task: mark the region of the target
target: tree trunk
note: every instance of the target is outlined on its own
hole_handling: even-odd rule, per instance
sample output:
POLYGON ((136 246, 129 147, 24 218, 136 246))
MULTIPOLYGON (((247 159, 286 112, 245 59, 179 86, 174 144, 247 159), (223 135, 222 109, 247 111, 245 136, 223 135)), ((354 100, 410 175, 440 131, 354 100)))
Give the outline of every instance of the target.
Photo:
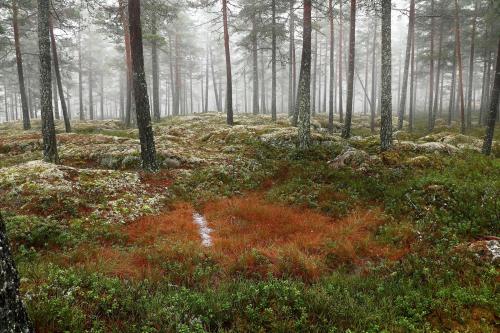
POLYGON ((207 39, 207 51, 206 58, 205 81, 205 108, 204 113, 208 112, 208 93, 209 87, 208 89, 209 83, 209 54, 208 47, 209 49, 208 41, 207 39))
POLYGON ((289 45, 289 62, 290 60, 289 69, 289 103, 288 107, 289 109, 289 113, 292 117, 292 124, 296 127, 297 119, 295 114, 296 90, 296 67, 295 44, 295 25, 294 6, 295 0, 290 0, 289 15, 289 34, 290 38, 289 45))
POLYGON ((430 44, 430 58, 429 81, 429 88, 426 100, 426 105, 428 101, 428 124, 427 129, 429 132, 433 130, 433 119, 434 119, 432 110, 433 106, 434 81, 434 38, 435 34, 434 30, 434 0, 431 0, 431 21, 430 44))
POLYGON ((297 104, 295 113, 298 114, 298 143, 299 149, 307 149, 310 145, 310 86, 311 64, 311 31, 312 33, 311 11, 312 7, 311 0, 304 0, 303 29, 303 42, 301 66, 299 81, 297 104))
POLYGON ((83 101, 83 82, 82 61, 81 40, 81 13, 79 13, 78 24, 78 81, 79 103, 79 117, 81 121, 85 120, 85 117, 83 101))
POLYGON ((256 16, 254 15, 252 19, 252 30, 251 34, 252 48, 252 58, 253 68, 252 72, 253 80, 253 100, 252 102, 253 106, 253 114, 255 115, 259 114, 259 95, 258 91, 259 87, 258 80, 258 65, 257 42, 257 35, 256 16))
POLYGON ((277 117, 276 112, 277 114, 276 107, 276 86, 277 82, 276 63, 276 0, 272 0, 272 54, 271 58, 272 66, 272 78, 271 109, 272 121, 276 121, 277 117))
POLYGON ((382 50, 381 55, 381 86, 382 90, 381 95, 381 127, 380 131, 381 143, 381 151, 387 151, 392 145, 392 95, 391 72, 391 55, 392 57, 391 48, 391 0, 382 0, 382 25, 381 29, 382 31, 381 46, 382 50))
POLYGON ((104 76, 102 70, 100 73, 100 118, 102 121, 105 117, 104 110, 104 76))
POLYGON ((349 51, 348 75, 347 90, 347 100, 345 121, 342 133, 342 138, 350 138, 352 116, 353 108, 353 90, 354 86, 355 46, 355 34, 356 12, 356 0, 351 0, 350 23, 349 51))
POLYGON ((173 104, 174 106, 172 112, 172 116, 178 116, 180 112, 181 102, 180 98, 181 90, 181 81, 180 64, 181 58, 180 60, 179 47, 180 49, 179 40, 179 35, 176 30, 175 35, 175 64, 174 68, 175 74, 175 91, 173 99, 173 104))
POLYGON ((160 101, 159 94, 160 96, 159 65, 157 47, 157 41, 156 37, 157 31, 157 25, 156 14, 153 13, 151 19, 153 40, 151 46, 152 71, 152 77, 153 99, 153 117, 155 122, 160 121, 160 101))
POLYGON ((223 6, 224 42, 225 53, 226 67, 226 101, 227 125, 233 125, 233 116, 232 93, 232 80, 231 63, 229 41, 228 23, 227 14, 227 0, 222 0, 223 6))
POLYGON ((12 0, 12 17, 14 37, 14 42, 15 48, 17 69, 18 75, 19 87, 21 98, 22 111, 23 119, 23 129, 27 130, 31 128, 30 117, 27 98, 26 93, 23 70, 23 63, 21 50, 20 45, 20 39, 18 25, 18 13, 17 0, 12 0))
POLYGON ((317 76, 318 68, 317 64, 318 54, 318 40, 317 31, 315 31, 315 35, 314 50, 313 52, 314 56, 313 64, 312 83, 312 92, 311 99, 312 97, 311 107, 311 111, 312 115, 314 115, 316 110, 316 96, 317 76))
POLYGON ((124 71, 120 70, 119 77, 120 81, 119 86, 119 109, 120 107, 119 116, 120 120, 124 121, 125 108, 124 104, 124 100, 123 77, 123 72, 124 71))
POLYGON ((371 74, 372 84, 371 86, 372 90, 371 95, 370 120, 370 125, 371 133, 375 133, 375 126, 376 104, 376 85, 377 81, 376 64, 377 36, 377 19, 375 19, 375 24, 373 32, 373 38, 372 61, 372 76, 371 74))
POLYGON ((132 123, 133 103, 132 74, 132 69, 130 41, 129 24, 129 20, 128 16, 125 11, 125 5, 123 2, 126 0, 119 0, 120 13, 121 17, 122 25, 124 32, 125 57, 125 61, 127 73, 126 90, 125 118, 125 123, 126 127, 130 127, 132 123))
POLYGON ((247 88, 246 71, 246 65, 243 69, 243 73, 244 89, 244 110, 245 114, 248 113, 247 102, 247 88))
POLYGON ((53 68, 52 69, 52 85, 53 101, 53 105, 55 118, 56 120, 60 120, 59 105, 58 101, 58 97, 57 82, 55 72, 53 68))
POLYGON ((440 24, 440 33, 438 47, 438 58, 437 71, 435 81, 435 85, 434 98, 432 116, 433 118, 431 124, 431 130, 433 130, 435 125, 435 121, 437 116, 438 110, 438 99, 439 89, 440 85, 439 84, 441 76, 441 64, 442 50, 443 34, 444 20, 442 20, 440 24))
POLYGON ((459 13, 458 0, 455 0, 455 35, 456 39, 455 43, 456 51, 456 56, 458 61, 459 79, 459 83, 458 81, 459 87, 460 109, 461 125, 461 133, 465 135, 466 126, 464 102, 463 81, 463 72, 461 50, 461 39, 460 34, 459 13))
POLYGON ((2 287, 0 290, 0 319, 0 332, 18 332, 29 333, 34 332, 32 325, 20 296, 19 292, 20 280, 10 248, 5 225, 0 211, 0 284, 2 287))
POLYGON ((338 108, 340 120, 341 123, 344 122, 343 107, 343 96, 342 71, 343 63, 342 65, 343 53, 343 14, 342 5, 343 1, 339 1, 340 5, 339 20, 339 37, 338 60, 338 64, 339 68, 338 73, 338 93, 339 91, 338 100, 338 104, 339 102, 338 108))
POLYGON ((133 80, 134 95, 136 108, 137 122, 141 147, 142 168, 148 171, 154 171, 158 169, 156 161, 156 155, 154 139, 150 113, 149 101, 147 92, 147 88, 144 70, 143 48, 141 23, 140 14, 140 0, 129 0, 128 5, 129 23, 133 80))
POLYGON ((467 107, 467 115, 466 123, 467 129, 470 129, 472 125, 472 97, 473 85, 474 63, 475 41, 476 26, 477 20, 477 14, 478 0, 475 4, 473 23, 472 24, 471 41, 470 48, 469 71, 468 84, 467 107))
POLYGON ((489 86, 491 62, 491 52, 486 50, 485 47, 484 57, 482 90, 481 94, 480 111, 478 125, 481 126, 484 124, 484 115, 486 107, 487 94, 489 93, 489 86))
POLYGON ((401 130, 403 128, 403 124, 405 112, 408 81, 408 76, 410 60, 410 55, 412 48, 412 42, 414 33, 415 11, 415 0, 411 0, 410 5, 410 10, 408 28, 407 43, 406 45, 405 60, 403 76, 400 104, 399 103, 398 126, 398 130, 401 130))
POLYGON ((491 155, 491 150, 496 120, 498 116, 499 101, 500 87, 500 40, 499 38, 497 50, 497 55, 496 66, 494 74, 494 81, 490 99, 490 105, 489 114, 487 120, 487 124, 486 133, 484 141, 482 150, 483 154, 487 155, 491 155))
POLYGON ((456 84, 457 72, 457 62, 456 47, 453 53, 453 64, 451 68, 452 71, 451 76, 450 98, 450 102, 448 104, 448 120, 447 122, 449 127, 451 125, 451 121, 453 116, 453 111, 455 108, 455 100, 456 90, 457 82, 456 84))
POLYGON ((49 24, 49 0, 38 0, 38 37, 40 68, 40 101, 41 107, 42 129, 43 145, 44 149, 43 154, 43 158, 46 162, 59 163, 57 148, 56 135, 52 107, 51 67, 50 43, 49 24))
MULTIPOLYGON (((70 125, 68 110, 66 104, 62 83, 61 75, 59 67, 59 62, 56 42, 53 30, 53 26, 52 17, 49 17, 49 26, 51 42, 52 54, 53 58, 54 70, 57 83, 57 88, 60 101, 61 105, 62 112, 65 125, 65 129, 66 133, 71 132, 71 123, 70 125)), ((55 102, 57 103, 57 99, 55 102)))
POLYGON ((335 82, 334 73, 334 36, 333 13, 333 0, 329 0, 329 8, 328 12, 329 20, 329 40, 330 56, 329 60, 330 64, 329 73, 329 112, 328 129, 329 133, 333 133, 333 126, 334 104, 334 80, 335 82))

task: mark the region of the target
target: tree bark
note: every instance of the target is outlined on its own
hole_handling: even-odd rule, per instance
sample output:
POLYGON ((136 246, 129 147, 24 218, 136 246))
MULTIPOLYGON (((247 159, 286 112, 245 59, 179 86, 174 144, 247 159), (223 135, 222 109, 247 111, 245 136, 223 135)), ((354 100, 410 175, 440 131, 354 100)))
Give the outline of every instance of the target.
POLYGON ((403 128, 403 124, 405 112, 408 81, 408 76, 410 60, 410 55, 412 48, 412 42, 414 33, 415 11, 415 0, 411 0, 410 4, 410 8, 407 39, 403 77, 401 93, 401 97, 399 106, 398 123, 398 130, 401 130, 403 128))
MULTIPOLYGON (((71 126, 67 107, 66 102, 64 97, 64 93, 62 83, 61 75, 59 67, 59 62, 56 42, 53 30, 53 26, 52 17, 49 17, 49 26, 51 42, 52 54, 53 58, 54 70, 57 84, 57 88, 61 106, 65 127, 66 134, 67 133, 71 132, 71 126)), ((57 103, 57 99, 55 102, 57 103)))
POLYGON ((339 19, 339 37, 338 60, 338 64, 339 68, 338 73, 338 93, 339 91, 338 100, 338 110, 341 123, 344 122, 343 107, 343 86, 342 82, 343 78, 342 71, 343 63, 342 65, 343 53, 343 12, 342 5, 343 1, 339 1, 340 6, 339 19))
POLYGON ((0 301, 0 332, 18 332, 29 333, 34 332, 32 325, 20 296, 19 290, 20 284, 20 280, 10 248, 5 225, 1 212, 0 213, 0 301))
POLYGON ((131 50, 131 55, 133 75, 133 83, 135 103, 136 107, 137 123, 139 131, 139 137, 141 145, 141 156, 143 169, 147 171, 156 171, 158 168, 156 161, 156 153, 150 113, 150 109, 145 76, 144 69, 142 34, 140 12, 140 0, 128 0, 129 25, 131 50))
POLYGON ((125 118, 125 123, 126 127, 130 127, 132 123, 132 111, 134 100, 133 102, 132 75, 132 67, 130 45, 129 20, 128 16, 125 12, 124 0, 119 0, 120 12, 121 19, 124 32, 125 57, 125 61, 127 73, 126 90, 125 118))
POLYGON ((311 32, 312 28, 311 13, 312 7, 311 0, 304 0, 303 5, 303 43, 301 64, 296 111, 295 113, 298 114, 298 145, 299 149, 307 149, 310 145, 310 86, 311 64, 311 32))
POLYGON ((289 107, 289 115, 293 116, 292 121, 293 126, 296 126, 297 121, 297 117, 295 113, 296 91, 296 66, 295 43, 295 21, 294 8, 295 0, 290 0, 289 15, 289 34, 290 38, 289 45, 289 62, 290 60, 289 69, 289 107))
POLYGON ((253 114, 255 115, 259 114, 259 95, 258 91, 259 87, 258 78, 258 66, 257 33, 256 18, 255 13, 252 19, 252 30, 251 34, 252 48, 252 60, 253 68, 252 66, 253 86, 253 102, 252 100, 253 114))
POLYGON ((271 104, 271 111, 272 121, 276 121, 277 118, 276 103, 277 75, 276 70, 276 0, 272 0, 272 53, 271 57, 272 67, 272 81, 271 104))
POLYGON ((459 79, 459 85, 458 89, 459 89, 460 106, 461 128, 461 133, 465 135, 466 126, 464 102, 463 79, 463 72, 461 50, 460 23, 459 22, 459 13, 458 0, 455 0, 455 35, 456 39, 455 43, 456 51, 456 56, 458 61, 459 79))
POLYGON ((79 115, 80 121, 86 120, 85 119, 85 117, 83 101, 83 83, 82 62, 81 40, 81 12, 79 13, 78 24, 78 81, 79 103, 79 115))
POLYGON ((391 58, 392 54, 391 49, 391 0, 382 0, 382 31, 381 46, 382 50, 381 55, 381 78, 382 76, 381 85, 382 90, 381 99, 381 127, 380 131, 381 145, 381 151, 387 151, 392 145, 392 94, 391 71, 391 58))
POLYGON ((349 138, 351 133, 351 126, 353 107, 353 90, 354 86, 355 46, 355 34, 356 12, 356 0, 351 0, 350 21, 349 53, 348 73, 347 92, 347 101, 346 110, 345 121, 342 133, 342 138, 349 138))
POLYGON ((157 22, 156 15, 157 14, 153 13, 151 18, 152 24, 152 38, 153 38, 151 46, 152 73, 153 103, 153 114, 155 122, 159 122, 161 117, 160 112, 160 99, 159 95, 160 95, 159 66, 157 46, 158 43, 156 38, 157 30, 157 22))
POLYGON ((483 154, 487 155, 491 155, 492 142, 494 133, 495 125, 496 120, 498 115, 499 102, 500 86, 500 38, 498 42, 497 53, 496 66, 494 74, 494 81, 490 99, 490 107, 487 122, 486 134, 485 137, 482 150, 483 154))
POLYGON ((38 37, 40 68, 40 101, 41 107, 42 129, 43 144, 44 148, 43 153, 43 158, 46 162, 59 163, 57 148, 56 135, 52 107, 51 66, 50 44, 49 23, 49 0, 38 0, 38 37))
POLYGON ((232 93, 232 81, 231 62, 229 40, 228 24, 227 13, 227 0, 222 0, 223 8, 223 14, 224 36, 225 59, 226 61, 226 110, 227 118, 226 120, 228 125, 233 125, 233 116, 232 93))
POLYGON ((438 45, 438 56, 437 71, 435 81, 435 85, 434 98, 432 116, 433 118, 431 124, 431 130, 433 130, 435 125, 435 121, 437 116, 438 110, 438 97, 439 92, 440 84, 439 85, 441 74, 441 66, 443 35, 444 20, 442 20, 440 24, 440 33, 438 45))
POLYGON ((329 73, 329 83, 330 81, 329 89, 329 110, 328 125, 328 129, 329 133, 333 133, 333 126, 334 104, 334 80, 335 82, 334 73, 334 36, 333 13, 333 0, 329 0, 329 8, 328 12, 329 20, 329 36, 330 56, 329 60, 330 64, 329 73))
POLYGON ((472 127, 472 102, 473 82, 474 68, 475 38, 477 18, 477 13, 478 1, 476 1, 475 5, 473 22, 472 24, 471 41, 470 48, 469 69, 468 84, 467 107, 466 124, 468 130, 472 127))
POLYGON ((17 0, 12 0, 12 18, 14 37, 14 42, 15 48, 17 69, 18 75, 19 87, 21 99, 22 112, 23 118, 23 129, 27 130, 31 128, 30 117, 28 106, 28 101, 27 101, 23 69, 23 63, 21 50, 20 45, 20 40, 18 24, 18 13, 17 0))
POLYGON ((373 34, 372 65, 372 74, 371 76, 372 82, 371 86, 372 90, 371 94, 370 119, 370 125, 371 133, 375 133, 375 126, 376 104, 376 84, 377 82, 376 63, 377 37, 377 20, 375 20, 375 24, 373 34))
POLYGON ((206 58, 205 81, 205 108, 204 113, 208 112, 208 93, 209 87, 208 89, 209 83, 209 54, 208 47, 209 49, 208 41, 207 39, 207 51, 206 58))
POLYGON ((433 130, 433 111, 432 113, 433 105, 434 81, 434 38, 435 34, 434 23, 435 19, 434 18, 434 0, 431 0, 431 21, 430 44, 430 58, 429 81, 429 88, 426 102, 428 102, 428 130, 429 132, 433 130))
POLYGON ((317 76, 318 68, 317 64, 318 54, 318 40, 317 31, 315 31, 314 46, 314 52, 313 50, 314 58, 313 62, 312 83, 312 92, 311 99, 312 97, 311 108, 311 114, 314 115, 316 111, 316 96, 317 76))

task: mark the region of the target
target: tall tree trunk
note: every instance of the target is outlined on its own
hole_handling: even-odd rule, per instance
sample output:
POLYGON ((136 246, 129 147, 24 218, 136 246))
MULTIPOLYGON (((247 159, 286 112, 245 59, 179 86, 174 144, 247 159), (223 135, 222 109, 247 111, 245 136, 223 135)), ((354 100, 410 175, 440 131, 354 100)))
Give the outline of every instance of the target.
POLYGON ((376 85, 377 81, 376 64, 377 39, 377 21, 375 18, 375 24, 373 32, 373 43, 372 56, 372 72, 371 76, 372 82, 371 86, 372 90, 371 94, 370 119, 370 125, 371 133, 375 133, 375 126, 376 104, 376 85))
POLYGON ((152 32, 153 38, 151 46, 152 73, 153 102, 153 118, 155 122, 160 121, 160 96, 159 66, 157 46, 157 40, 156 36, 157 32, 157 22, 156 15, 157 14, 153 13, 151 18, 152 32))
POLYGON ((21 50, 20 45, 20 39, 18 25, 18 13, 17 0, 12 0, 12 18, 14 37, 14 42, 15 48, 17 69, 18 75, 19 87, 21 98, 22 111, 23 119, 23 129, 27 130, 31 128, 30 117, 27 98, 26 93, 23 70, 23 63, 21 50))
POLYGON ((442 50, 443 34, 444 20, 441 20, 440 27, 440 33, 438 45, 438 56, 437 71, 435 81, 435 85, 434 98, 432 116, 433 118, 431 124, 431 130, 433 130, 435 125, 435 121, 437 116, 438 110, 438 99, 439 89, 440 85, 439 84, 441 76, 442 50))
POLYGON ((329 47, 330 51, 329 64, 330 64, 329 71, 329 106, 328 129, 329 133, 333 133, 333 126, 334 104, 334 80, 335 82, 334 73, 334 36, 333 13, 333 0, 329 0, 329 7, 328 11, 329 23, 329 47))
POLYGON ((289 39, 290 37, 289 46, 289 62, 290 60, 289 69, 289 106, 289 115, 293 116, 292 120, 292 124, 296 127, 297 119, 295 113, 296 91, 296 66, 295 43, 295 21, 294 8, 295 0, 289 0, 289 39))
POLYGON ((206 56, 205 81, 205 108, 204 113, 208 112, 208 93, 209 87, 208 89, 209 83, 209 53, 208 48, 209 50, 208 40, 207 43, 207 52, 206 56))
POLYGON ((495 123, 498 116, 499 103, 500 85, 500 38, 498 42, 497 53, 496 66, 494 74, 494 80, 493 87, 491 92, 489 114, 488 113, 486 133, 484 140, 482 151, 486 156, 491 154, 492 143, 495 127, 495 123))
POLYGON ((456 47, 453 53, 452 75, 450 91, 450 96, 447 123, 450 127, 453 116, 453 113, 455 108, 456 86, 456 80, 457 64, 456 47))
POLYGON ((338 60, 338 64, 339 68, 338 73, 338 93, 339 91, 338 99, 338 103, 339 103, 338 107, 340 122, 344 122, 343 107, 343 86, 342 82, 343 78, 342 71, 343 63, 342 65, 343 53, 343 12, 342 5, 343 1, 339 1, 340 6, 339 19, 339 37, 338 60))
POLYGON ((472 25, 471 40, 470 48, 469 69, 468 84, 467 107, 467 116, 466 123, 467 129, 470 129, 472 125, 472 97, 473 85, 474 63, 475 41, 476 27, 477 17, 478 5, 478 1, 475 2, 474 16, 472 25))
POLYGON ((137 123, 139 131, 139 137, 141 145, 141 156, 143 169, 150 171, 154 171, 158 169, 156 161, 156 155, 153 131, 150 114, 150 110, 144 67, 142 35, 140 12, 140 0, 128 0, 129 27, 130 35, 131 55, 133 75, 133 83, 135 103, 136 107, 137 123))
POLYGON ((312 92, 311 99, 312 97, 311 107, 311 111, 312 115, 314 115, 316 110, 316 96, 317 76, 318 69, 317 65, 318 53, 318 42, 317 29, 315 32, 314 44, 314 48, 313 52, 314 56, 313 64, 312 81, 312 92))
POLYGON ((14 262, 6 232, 5 222, 0 211, 0 280, 2 287, 0 290, 0 319, 0 332, 17 332, 30 333, 34 332, 33 327, 19 293, 20 281, 18 273, 14 262))
POLYGON ((79 104, 79 118, 81 121, 85 120, 84 106, 83 101, 83 80, 82 61, 81 38, 81 12, 79 13, 78 24, 78 82, 79 104))
POLYGON ((398 130, 401 130, 403 128, 403 124, 405 112, 408 81, 408 76, 410 60, 410 55, 412 47, 412 42, 414 33, 415 11, 415 0, 411 0, 410 4, 410 8, 408 28, 406 48, 404 69, 402 86, 401 93, 401 97, 399 106, 398 123, 398 130))
POLYGON ((212 79, 214 91, 215 98, 217 110, 218 112, 222 112, 222 110, 220 98, 219 93, 217 87, 217 82, 215 74, 214 64, 214 60, 213 56, 212 49, 213 48, 209 47, 211 68, 212 79))
POLYGON ((226 101, 227 125, 233 125, 233 116, 232 93, 232 83, 231 60, 230 56, 229 35, 228 29, 227 8, 227 0, 222 0, 223 6, 224 35, 225 58, 226 62, 226 101))
POLYGON ((435 35, 434 22, 435 21, 434 16, 434 0, 431 0, 431 21, 430 44, 430 52, 429 87, 428 94, 426 100, 428 103, 428 124, 427 129, 429 132, 433 130, 433 119, 434 119, 432 110, 433 108, 434 79, 434 39, 435 35))
POLYGON ((119 97, 119 106, 120 110, 119 114, 120 120, 124 121, 125 108, 124 101, 124 97, 123 80, 124 82, 123 76, 123 72, 121 69, 120 72, 119 77, 120 81, 119 86, 120 84, 119 97))
POLYGON ((480 106, 480 111, 478 123, 479 126, 482 126, 484 122, 484 115, 486 107, 486 103, 487 95, 489 92, 489 75, 491 64, 491 52, 485 48, 483 58, 484 58, 482 88, 480 106))
POLYGON ((342 133, 342 138, 350 138, 352 116, 353 108, 353 90, 354 86, 355 46, 355 34, 356 12, 356 0, 351 0, 350 21, 349 53, 348 75, 347 90, 347 101, 346 110, 345 121, 342 133))
MULTIPOLYGON (((69 118, 68 110, 66 104, 62 83, 61 75, 59 66, 59 62, 56 42, 53 30, 53 26, 52 17, 49 17, 49 26, 51 42, 52 53, 53 59, 54 69, 57 85, 57 89, 61 105, 62 112, 65 125, 65 129, 66 133, 71 132, 71 126, 69 118)), ((57 105, 57 100, 55 102, 57 105)))
POLYGON ((272 120, 275 121, 277 117, 276 104, 277 75, 276 70, 276 0, 272 0, 272 54, 271 58, 272 66, 272 82, 271 105, 271 110, 272 120))
POLYGON ((100 73, 100 118, 102 121, 105 117, 104 112, 104 76, 102 70, 100 73))
POLYGON ((94 120, 93 98, 93 65, 92 56, 90 53, 89 57, 88 72, 88 94, 89 112, 89 116, 90 120, 94 120))
POLYGON ((124 31, 125 58, 125 62, 127 71, 126 92, 125 117, 125 123, 126 127, 130 127, 133 121, 132 116, 134 105, 132 83, 132 68, 130 40, 129 25, 129 20, 128 16, 125 11, 126 7, 124 3, 125 0, 119 0, 120 13, 122 26, 124 31))
POLYGON ((301 63, 296 111, 298 115, 298 143, 299 149, 308 149, 310 145, 310 87, 311 63, 311 38, 312 26, 311 15, 312 5, 311 0, 304 0, 303 5, 304 9, 303 20, 303 43, 301 63))
MULTIPOLYGON (((318 92, 317 107, 315 104, 315 109, 319 109, 320 112, 321 110, 322 88, 322 82, 321 78, 322 68, 322 62, 323 60, 321 56, 322 54, 322 45, 320 42, 319 46, 319 50, 318 55, 319 59, 318 76, 317 74, 318 86, 318 92)), ((314 79, 316 80, 316 76, 314 79)))
POLYGON ((57 82, 55 72, 52 68, 52 82, 53 102, 54 112, 55 118, 56 120, 60 120, 59 106, 58 101, 58 97, 57 82))
POLYGON ((174 100, 172 114, 174 116, 178 116, 180 112, 181 102, 180 98, 181 90, 181 81, 180 64, 180 60, 181 62, 179 51, 180 51, 179 36, 178 32, 176 30, 175 35, 175 64, 174 68, 175 72, 175 87, 174 100))
POLYGON ((380 131, 381 145, 381 151, 387 151, 392 145, 392 94, 391 71, 391 59, 392 55, 391 48, 391 0, 382 0, 382 24, 381 31, 382 29, 381 46, 382 50, 381 55, 381 86, 382 90, 381 95, 381 127, 380 131))
POLYGON ((266 100, 266 94, 265 79, 265 75, 264 56, 264 52, 262 48, 261 50, 261 54, 260 58, 261 66, 261 111, 264 115, 265 114, 267 113, 266 100))
POLYGON ((455 0, 455 33, 456 39, 455 43, 456 51, 456 56, 458 61, 459 79, 458 86, 459 92, 458 90, 460 101, 460 107, 461 129, 461 133, 465 135, 466 126, 464 102, 463 79, 463 71, 461 49, 460 24, 459 21, 459 13, 458 0, 455 0))
POLYGON ((252 60, 253 68, 252 66, 253 86, 253 102, 252 100, 253 113, 254 115, 259 114, 259 96, 258 90, 259 86, 258 81, 258 64, 257 35, 256 16, 254 15, 252 19, 252 30, 251 34, 252 50, 252 60))
POLYGON ((322 112, 325 113, 326 113, 327 90, 328 67, 328 46, 326 42, 325 44, 325 50, 324 69, 324 73, 323 80, 324 78, 323 91, 323 105, 322 112))
POLYGON ((247 98, 247 88, 246 71, 246 66, 244 66, 243 71, 244 90, 244 112, 247 113, 248 113, 247 98))
POLYGON ((59 163, 57 148, 56 135, 52 107, 51 66, 50 44, 49 23, 49 0, 38 0, 38 39, 40 66, 40 98, 42 123, 43 153, 43 158, 46 162, 59 163))

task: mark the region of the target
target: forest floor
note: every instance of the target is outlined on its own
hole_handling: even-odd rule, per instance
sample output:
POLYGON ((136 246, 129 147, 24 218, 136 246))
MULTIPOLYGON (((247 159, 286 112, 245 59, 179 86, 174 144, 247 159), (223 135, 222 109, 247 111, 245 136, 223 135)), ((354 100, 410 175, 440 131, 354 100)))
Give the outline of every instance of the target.
POLYGON ((60 166, 41 162, 42 142, 38 123, 31 131, 23 132, 19 124, 0 124, 0 208, 5 214, 7 229, 21 277, 22 293, 37 332, 269 332, 378 332, 439 331, 498 332, 500 328, 500 241, 500 140, 498 127, 492 157, 480 155, 484 129, 474 127, 467 136, 458 134, 457 126, 448 127, 439 122, 430 135, 417 128, 413 133, 395 132, 394 149, 380 154, 378 136, 370 134, 368 117, 354 117, 353 138, 344 141, 339 135, 340 123, 332 136, 325 131, 327 118, 320 116, 312 120, 314 144, 308 152, 295 149, 296 132, 283 117, 273 124, 269 117, 237 115, 234 127, 226 127, 223 115, 211 114, 167 119, 153 126, 161 169, 155 174, 141 173, 137 130, 125 128, 116 121, 75 122, 74 133, 66 134, 58 122, 60 166))

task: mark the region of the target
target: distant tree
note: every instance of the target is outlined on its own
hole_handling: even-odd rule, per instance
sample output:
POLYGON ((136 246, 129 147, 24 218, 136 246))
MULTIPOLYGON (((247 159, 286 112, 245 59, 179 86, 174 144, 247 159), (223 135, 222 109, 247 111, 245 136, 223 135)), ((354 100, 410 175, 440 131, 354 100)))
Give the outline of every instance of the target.
POLYGON ((391 48, 391 0, 382 0, 382 4, 381 49, 381 90, 381 127, 380 131, 381 145, 381 150, 384 151, 388 150, 392 145, 392 95, 391 72, 392 69, 391 62, 392 53, 391 48))
POLYGON ((333 126, 334 104, 334 87, 335 83, 334 70, 335 66, 334 65, 334 21, 333 4, 333 0, 329 0, 328 14, 329 24, 329 39, 330 55, 329 62, 330 60, 329 83, 330 81, 329 90, 329 112, 328 129, 329 133, 333 133, 333 126))
POLYGON ((499 103, 500 87, 500 38, 498 42, 496 65, 494 75, 494 81, 490 99, 490 103, 489 114, 487 119, 487 123, 486 134, 484 140, 482 151, 484 155, 490 155, 491 153, 492 142, 494 133, 496 120, 498 116, 499 103))
POLYGON ((156 160, 156 154, 152 124, 151 122, 150 109, 146 80, 144 70, 143 44, 142 40, 141 17, 140 0, 128 0, 128 11, 131 54, 133 81, 133 85, 137 119, 137 123, 139 131, 139 137, 141 145, 142 168, 148 171, 156 171, 158 168, 156 160))
POLYGON ((410 61, 415 22, 415 0, 411 0, 410 3, 409 18, 407 40, 406 45, 405 58, 403 78, 401 91, 401 95, 399 107, 398 120, 398 130, 401 130, 403 128, 403 124, 405 113, 406 102, 408 81, 408 77, 410 61))
POLYGON ((20 281, 11 252, 6 232, 6 227, 1 212, 0 213, 0 299, 0 332, 16 332, 29 333, 34 332, 33 328, 21 299, 19 292, 20 281))
MULTIPOLYGON (((65 131, 68 133, 71 132, 71 126, 67 107, 66 102, 64 96, 62 81, 59 65, 59 60, 56 41, 54 34, 53 23, 53 18, 52 15, 49 19, 49 28, 51 41, 51 45, 55 77, 57 83, 57 87, 61 104, 61 105, 65 127, 65 131)), ((57 100, 55 102, 57 105, 57 100)))
POLYGON ((18 22, 18 0, 12 0, 12 20, 16 58, 19 86, 21 101, 23 120, 23 127, 25 131, 31 128, 30 117, 28 107, 28 103, 25 86, 23 67, 23 62, 20 44, 20 40, 18 22))
POLYGON ((458 63, 459 79, 458 85, 458 90, 460 102, 460 109, 461 129, 461 133, 465 135, 466 126, 465 111, 464 102, 463 79, 463 68, 462 64, 461 43, 460 29, 459 16, 459 9, 458 0, 455 0, 455 39, 456 55, 458 63))
POLYGON ((42 133, 44 150, 43 155, 44 160, 48 162, 58 163, 59 162, 52 106, 51 71, 51 56, 49 28, 49 0, 38 0, 38 40, 39 48, 40 70, 40 98, 42 125, 42 133))
POLYGON ((311 0, 304 0, 303 5, 303 43, 301 64, 299 80, 298 92, 296 110, 295 112, 298 116, 298 145, 300 149, 307 149, 310 145, 310 87, 311 65, 311 42, 312 24, 311 15, 312 5, 311 0))

